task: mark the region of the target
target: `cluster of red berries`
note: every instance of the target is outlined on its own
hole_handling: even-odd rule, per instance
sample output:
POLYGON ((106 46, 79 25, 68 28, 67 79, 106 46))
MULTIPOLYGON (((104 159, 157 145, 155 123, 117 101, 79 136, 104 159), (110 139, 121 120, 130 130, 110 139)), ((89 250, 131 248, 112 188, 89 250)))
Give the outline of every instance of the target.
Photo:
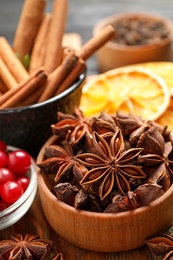
POLYGON ((13 150, 14 151, 9 151, 7 146, 6 143, 0 140, 0 211, 4 210, 15 202, 20 198, 27 188, 30 182, 29 178, 26 174, 29 169, 30 169, 31 163, 31 156, 25 151, 21 149, 13 150))

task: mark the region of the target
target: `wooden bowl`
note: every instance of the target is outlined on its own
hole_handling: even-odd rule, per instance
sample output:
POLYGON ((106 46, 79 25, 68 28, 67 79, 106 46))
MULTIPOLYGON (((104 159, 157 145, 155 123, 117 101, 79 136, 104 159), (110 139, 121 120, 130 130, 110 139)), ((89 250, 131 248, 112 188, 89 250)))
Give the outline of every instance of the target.
POLYGON ((161 40, 157 44, 143 45, 128 45, 118 44, 114 41, 110 41, 105 45, 97 51, 96 56, 97 54, 98 65, 101 72, 103 72, 122 66, 139 63, 145 62, 156 61, 171 61, 171 51, 172 35, 173 37, 172 31, 173 25, 171 20, 165 17, 158 15, 150 13, 122 13, 107 17, 97 23, 93 29, 93 33, 94 35, 100 32, 106 25, 110 24, 114 24, 122 19, 127 18, 134 18, 139 20, 144 18, 153 21, 162 21, 166 25, 169 32, 168 37, 161 40))
MULTIPOLYGON (((173 184, 167 192, 148 206, 143 207, 127 212, 113 214, 111 213, 94 213, 75 209, 58 200, 52 193, 49 188, 52 186, 50 176, 42 174, 40 170, 37 171, 39 193, 44 214, 52 229, 65 239, 75 245, 89 250, 103 252, 116 252, 134 249, 144 245, 145 240, 158 234, 166 230, 171 226, 173 219, 173 184)), ((45 147, 56 143, 57 136, 52 136, 45 144, 40 151, 36 163, 42 162, 45 157, 45 147)))

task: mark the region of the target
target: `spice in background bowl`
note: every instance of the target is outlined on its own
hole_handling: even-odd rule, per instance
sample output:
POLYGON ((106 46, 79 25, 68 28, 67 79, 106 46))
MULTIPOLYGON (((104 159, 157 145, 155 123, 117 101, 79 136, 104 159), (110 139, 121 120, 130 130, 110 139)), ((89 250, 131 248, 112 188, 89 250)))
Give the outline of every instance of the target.
POLYGON ((132 13, 121 13, 110 16, 103 19, 97 23, 93 29, 93 33, 94 35, 101 31, 106 25, 111 24, 115 29, 116 33, 116 37, 103 46, 97 53, 98 65, 101 72, 104 72, 108 70, 127 65, 145 62, 154 61, 170 61, 171 59, 172 26, 172 22, 170 19, 160 15, 152 13, 132 13))
POLYGON ((59 120, 52 128, 54 136, 47 141, 41 150, 37 158, 38 174, 38 184, 42 206, 46 219, 54 230, 62 237, 78 246, 91 250, 107 252, 115 252, 133 249, 143 245, 147 237, 165 230, 170 226, 173 216, 172 209, 173 205, 172 201, 173 197, 172 172, 173 163, 172 156, 172 135, 166 127, 162 127, 154 122, 144 120, 132 114, 128 115, 118 112, 114 115, 109 115, 103 112, 97 117, 87 119, 83 117, 82 111, 75 110, 73 116, 59 113, 59 120), (155 219, 154 224, 151 219, 155 219), (145 220, 145 229, 143 225, 145 220))
POLYGON ((112 41, 118 44, 125 45, 133 46, 138 45, 149 45, 158 44, 161 39, 166 39, 169 35, 170 31, 166 24, 161 21, 152 19, 146 19, 146 17, 141 17, 139 20, 139 17, 132 16, 128 16, 119 20, 113 24, 112 24, 115 29, 116 33, 116 36, 112 41))

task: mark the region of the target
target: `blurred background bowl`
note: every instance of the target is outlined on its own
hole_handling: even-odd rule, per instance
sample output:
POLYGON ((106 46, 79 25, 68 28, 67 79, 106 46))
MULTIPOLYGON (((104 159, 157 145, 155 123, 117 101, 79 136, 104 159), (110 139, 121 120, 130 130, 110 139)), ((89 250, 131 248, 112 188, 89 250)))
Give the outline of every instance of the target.
MULTIPOLYGON (((34 159, 31 159, 31 166, 29 170, 27 171, 26 175, 29 177, 30 181, 29 185, 23 194, 17 201, 7 208, 2 211, 0 211, 0 230, 3 230, 11 226, 21 219, 29 209, 36 195, 37 189, 37 182, 36 167, 34 159)), ((18 149, 18 148, 11 146, 7 146, 8 151, 13 151, 18 149)))
MULTIPOLYGON (((101 48, 96 53, 99 70, 103 72, 119 67, 132 64, 147 62, 154 61, 171 61, 171 49, 173 34, 173 25, 172 20, 162 16, 150 13, 119 13, 121 14, 116 14, 105 18, 101 20, 97 23, 93 29, 93 33, 94 35, 100 32, 106 25, 111 24, 114 26, 118 22, 132 19, 138 22, 143 20, 150 21, 150 23, 155 22, 160 22, 164 24, 168 32, 168 36, 164 39, 160 39, 157 43, 153 43, 144 45, 132 45, 122 44, 116 43, 115 39, 109 42, 101 48)), ((135 29, 133 33, 136 33, 135 29)))
MULTIPOLYGON (((68 205, 57 199, 57 198, 52 192, 54 183, 52 175, 47 175, 38 170, 37 172, 38 186, 42 208, 45 216, 49 224, 53 229, 57 233, 66 240, 75 245, 89 250, 103 252, 116 252, 130 250, 142 246, 147 238, 152 237, 165 231, 171 226, 173 217, 173 185, 159 198, 154 201, 148 206, 146 206, 130 211, 118 213, 100 213, 78 210, 68 205)), ((42 162, 45 158, 45 148, 52 144, 58 144, 57 136, 52 136, 45 144, 42 148, 37 158, 36 164, 42 162)))
POLYGON ((46 101, 32 105, 24 107, 8 109, 0 110, 0 139, 9 145, 15 146, 25 150, 29 153, 34 157, 37 155, 40 149, 45 142, 52 134, 50 125, 56 122, 57 118, 57 112, 60 111, 66 113, 72 113, 75 107, 79 105, 80 100, 83 86, 86 75, 86 70, 80 76, 73 85, 62 93, 46 101))

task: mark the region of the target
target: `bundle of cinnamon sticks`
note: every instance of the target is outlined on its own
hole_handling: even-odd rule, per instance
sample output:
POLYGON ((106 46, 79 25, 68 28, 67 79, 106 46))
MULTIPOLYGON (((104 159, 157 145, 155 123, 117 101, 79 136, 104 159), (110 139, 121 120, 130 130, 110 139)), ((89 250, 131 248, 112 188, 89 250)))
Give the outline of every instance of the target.
POLYGON ((25 0, 14 38, 12 47, 4 36, 0 36, 0 109, 5 109, 15 107, 30 105, 38 102, 42 102, 50 98, 59 94, 71 86, 79 76, 86 69, 86 61, 89 57, 108 41, 115 37, 115 30, 110 24, 102 30, 99 34, 94 36, 87 42, 76 49, 72 46, 64 46, 63 43, 66 27, 66 23, 68 12, 68 0, 54 0, 52 9, 52 13, 45 11, 46 4, 46 0, 25 0), (25 65, 27 60, 27 67, 25 65))

